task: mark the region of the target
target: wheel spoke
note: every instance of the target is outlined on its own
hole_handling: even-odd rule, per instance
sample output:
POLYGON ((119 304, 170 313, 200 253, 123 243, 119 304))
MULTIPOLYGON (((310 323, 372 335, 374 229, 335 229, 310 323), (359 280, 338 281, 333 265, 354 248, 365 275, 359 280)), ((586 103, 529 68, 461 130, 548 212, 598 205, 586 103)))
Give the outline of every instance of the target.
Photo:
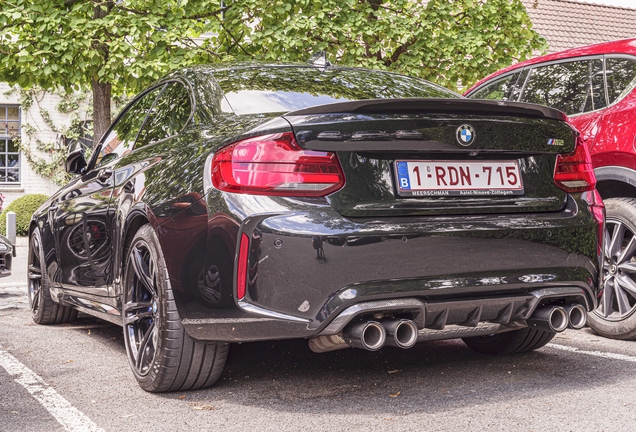
POLYGON ((610 250, 611 238, 612 238, 609 230, 606 226, 604 240, 604 248, 605 256, 609 258, 611 255, 610 250))
POLYGON ((145 318, 149 318, 153 317, 153 313, 150 309, 149 311, 136 313, 134 315, 125 317, 125 323, 126 325, 130 324, 134 324, 145 318))
POLYGON ((150 310, 152 309, 152 302, 130 302, 124 304, 124 311, 126 312, 130 312, 132 311, 141 309, 150 310))
POLYGON ((146 358, 146 352, 150 342, 151 342, 155 327, 154 321, 148 329, 139 345, 137 353, 136 362, 136 368, 141 371, 142 360, 146 358))
POLYGON ((614 294, 614 287, 612 279, 615 278, 609 278, 605 281, 602 299, 603 316, 607 317, 611 314, 612 310, 612 306, 614 294))
POLYGON ((636 262, 625 262, 623 263, 618 265, 617 268, 623 272, 626 273, 636 273, 636 262))
POLYGON ((620 286, 615 286, 615 291, 619 312, 621 317, 625 316, 631 309, 627 295, 624 290, 619 287, 620 286))
POLYGON ((139 279, 149 293, 150 292, 153 296, 155 295, 154 282, 149 268, 147 264, 144 260, 141 252, 136 246, 132 251, 132 263, 134 271, 138 279, 139 279))
POLYGON ((625 262, 631 260, 631 259, 636 251, 636 236, 632 236, 627 246, 617 259, 617 264, 620 264, 625 262))
POLYGON ((38 283, 37 289, 34 289, 32 293, 31 300, 31 309, 34 313, 38 310, 40 295, 40 287, 38 283))
POLYGON ((636 297, 636 284, 629 276, 625 275, 617 275, 615 279, 620 287, 624 288, 632 297, 636 297))
POLYGON ((37 258, 37 254, 39 250, 39 244, 35 235, 32 235, 31 240, 31 245, 34 256, 35 257, 37 258))
POLYGON ((610 241, 608 257, 616 257, 620 252, 624 238, 625 232, 625 227, 622 223, 618 222, 615 227, 610 241))

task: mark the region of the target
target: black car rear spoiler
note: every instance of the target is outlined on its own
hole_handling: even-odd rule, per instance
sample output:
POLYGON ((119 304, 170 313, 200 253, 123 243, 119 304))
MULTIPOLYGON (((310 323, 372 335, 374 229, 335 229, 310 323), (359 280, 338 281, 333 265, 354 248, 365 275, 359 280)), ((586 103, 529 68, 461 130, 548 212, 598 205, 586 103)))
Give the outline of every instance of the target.
POLYGON ((485 100, 463 99, 440 99, 406 98, 404 99, 374 99, 335 103, 315 106, 289 112, 284 116, 295 116, 340 113, 380 114, 399 113, 413 113, 468 114, 542 118, 546 118, 567 121, 567 116, 560 111, 540 105, 524 103, 485 100))

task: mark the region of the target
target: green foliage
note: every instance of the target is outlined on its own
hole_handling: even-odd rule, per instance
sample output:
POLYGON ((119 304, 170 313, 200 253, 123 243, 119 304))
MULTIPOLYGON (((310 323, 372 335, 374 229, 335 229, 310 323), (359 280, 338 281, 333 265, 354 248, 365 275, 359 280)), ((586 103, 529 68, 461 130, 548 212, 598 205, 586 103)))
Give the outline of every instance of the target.
POLYGON ((11 211, 16 213, 16 235, 21 236, 28 235, 29 223, 34 212, 48 199, 48 195, 38 194, 27 194, 11 202, 0 214, 0 234, 5 235, 6 231, 6 214, 11 211))
POLYGON ((208 55, 201 57, 205 51, 197 48, 193 37, 215 28, 210 18, 219 13, 219 1, 173 1, 127 0, 123 1, 103 0, 84 1, 74 0, 16 0, 0 3, 0 79, 27 89, 37 84, 46 90, 62 87, 68 91, 88 89, 93 82, 113 84, 113 90, 117 95, 125 91, 136 92, 169 71, 185 64, 210 60, 208 55))
POLYGON ((546 48, 546 42, 535 32, 521 0, 432 0, 427 3, 415 0, 275 0, 268 2, 257 0, 226 0, 227 7, 222 15, 219 0, 180 1, 162 0, 92 0, 15 0, 0 3, 0 79, 27 88, 36 84, 48 90, 60 86, 68 90, 86 89, 94 82, 112 84, 114 94, 134 93, 171 70, 189 64, 230 60, 306 61, 311 53, 321 50, 327 51, 332 61, 339 64, 392 70, 425 78, 450 88, 469 85, 489 73, 546 48), (195 38, 203 33, 213 34, 202 44, 195 38))
POLYGON ((305 61, 313 51, 326 51, 332 61, 340 65, 363 66, 375 69, 386 69, 424 78, 451 89, 469 86, 484 76, 512 63, 530 57, 534 51, 543 51, 547 46, 546 41, 535 32, 521 0, 432 0, 427 3, 415 0, 277 0, 269 2, 258 0, 235 0, 226 13, 218 40, 208 40, 205 46, 217 46, 217 52, 222 52, 225 58, 241 60, 252 59, 298 61, 305 61))

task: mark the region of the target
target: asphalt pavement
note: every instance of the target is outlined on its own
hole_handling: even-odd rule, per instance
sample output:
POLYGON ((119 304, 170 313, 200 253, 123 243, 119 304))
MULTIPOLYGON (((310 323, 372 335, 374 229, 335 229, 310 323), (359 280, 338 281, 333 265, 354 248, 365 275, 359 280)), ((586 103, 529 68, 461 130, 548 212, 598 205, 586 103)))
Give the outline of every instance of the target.
POLYGON ((43 327, 32 322, 26 298, 26 242, 20 242, 12 276, 0 280, 0 431, 175 431, 250 430, 374 431, 470 430, 499 431, 632 431, 636 422, 636 342, 607 340, 587 330, 567 331, 557 336, 546 348, 530 353, 504 357, 491 357, 474 353, 460 341, 424 342, 409 350, 388 347, 374 353, 351 349, 316 355, 308 349, 306 341, 298 340, 233 345, 222 379, 212 389, 168 394, 148 394, 138 387, 127 364, 121 328, 81 314, 77 323, 43 327))

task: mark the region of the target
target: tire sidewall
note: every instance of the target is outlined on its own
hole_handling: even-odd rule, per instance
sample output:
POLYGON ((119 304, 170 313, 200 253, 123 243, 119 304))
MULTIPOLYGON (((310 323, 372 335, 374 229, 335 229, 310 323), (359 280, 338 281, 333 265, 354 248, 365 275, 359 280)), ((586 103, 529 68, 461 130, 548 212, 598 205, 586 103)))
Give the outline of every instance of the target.
POLYGON ((40 270, 41 274, 40 281, 40 289, 38 294, 39 300, 38 309, 34 313, 32 306, 34 300, 32 296, 31 287, 32 280, 29 277, 29 273, 27 269, 27 290, 30 310, 33 321, 40 324, 44 318, 43 316, 45 307, 45 296, 49 296, 48 276, 45 263, 41 235, 36 227, 29 238, 29 250, 27 260, 29 265, 32 253, 37 253, 40 263, 40 270), (33 251, 33 241, 34 237, 37 241, 38 247, 38 251, 33 251))

